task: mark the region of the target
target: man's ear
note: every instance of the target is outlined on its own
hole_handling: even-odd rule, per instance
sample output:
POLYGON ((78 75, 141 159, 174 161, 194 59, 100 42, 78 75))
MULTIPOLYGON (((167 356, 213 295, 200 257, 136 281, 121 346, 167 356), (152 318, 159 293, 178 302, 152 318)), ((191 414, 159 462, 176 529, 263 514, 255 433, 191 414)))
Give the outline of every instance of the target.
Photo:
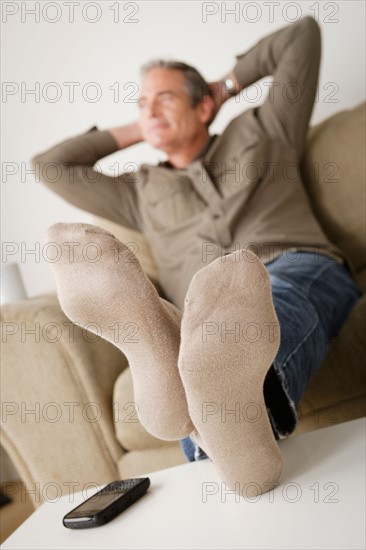
POLYGON ((209 95, 205 95, 200 103, 197 105, 198 109, 198 113, 200 117, 200 121, 204 124, 207 125, 210 120, 212 119, 215 106, 215 104, 213 98, 209 95))

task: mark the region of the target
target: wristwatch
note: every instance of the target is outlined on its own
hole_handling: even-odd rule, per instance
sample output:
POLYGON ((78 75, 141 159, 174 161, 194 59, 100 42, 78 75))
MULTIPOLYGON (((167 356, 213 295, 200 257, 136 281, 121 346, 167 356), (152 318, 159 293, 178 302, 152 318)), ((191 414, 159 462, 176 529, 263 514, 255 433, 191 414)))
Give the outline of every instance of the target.
POLYGON ((229 94, 233 96, 236 95, 237 91, 234 81, 230 78, 228 78, 224 80, 224 85, 225 91, 229 94))

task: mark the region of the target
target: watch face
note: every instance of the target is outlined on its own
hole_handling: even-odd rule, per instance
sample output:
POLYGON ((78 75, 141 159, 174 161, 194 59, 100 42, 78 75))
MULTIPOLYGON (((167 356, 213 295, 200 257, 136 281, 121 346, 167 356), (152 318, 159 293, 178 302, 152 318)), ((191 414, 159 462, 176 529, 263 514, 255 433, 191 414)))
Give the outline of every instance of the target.
POLYGON ((229 93, 231 94, 235 93, 235 89, 234 82, 230 79, 226 79, 225 82, 225 90, 229 93))

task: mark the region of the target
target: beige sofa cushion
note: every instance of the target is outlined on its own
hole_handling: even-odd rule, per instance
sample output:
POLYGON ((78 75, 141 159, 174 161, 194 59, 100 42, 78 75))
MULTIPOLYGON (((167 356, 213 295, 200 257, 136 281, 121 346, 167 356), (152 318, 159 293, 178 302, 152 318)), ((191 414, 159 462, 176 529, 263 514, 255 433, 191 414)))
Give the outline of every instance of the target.
POLYGON ((363 295, 351 312, 336 337, 332 339, 324 360, 320 368, 311 379, 307 387, 299 408, 299 423, 295 433, 314 430, 331 424, 343 422, 362 417, 366 415, 366 348, 365 343, 366 323, 366 295, 363 295))
MULTIPOLYGON (((313 209, 326 234, 345 254, 355 275, 366 267, 366 238, 365 227, 366 223, 365 198, 365 111, 366 101, 352 109, 340 112, 331 117, 309 130, 305 155, 302 162, 302 171, 313 209)), ((363 283, 359 281, 360 286, 365 284, 363 276, 363 283)))
POLYGON ((121 478, 136 477, 152 472, 168 468, 187 463, 187 460, 178 442, 170 442, 170 444, 162 448, 146 449, 138 451, 131 451, 124 454, 119 461, 117 466, 121 478))

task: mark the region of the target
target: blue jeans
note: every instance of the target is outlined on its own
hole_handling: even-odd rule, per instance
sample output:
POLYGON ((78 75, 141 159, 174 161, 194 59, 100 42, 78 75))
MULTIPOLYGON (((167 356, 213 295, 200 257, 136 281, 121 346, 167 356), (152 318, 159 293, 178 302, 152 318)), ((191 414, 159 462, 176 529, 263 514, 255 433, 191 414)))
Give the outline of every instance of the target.
MULTIPOLYGON (((265 264, 271 279, 273 301, 281 329, 281 341, 277 355, 267 374, 264 384, 264 398, 269 418, 275 438, 290 435, 295 429, 298 420, 297 411, 299 404, 311 377, 321 365, 331 339, 335 337, 353 307, 361 296, 360 292, 350 273, 347 264, 342 264, 326 255, 313 252, 293 252, 288 250, 271 262, 265 264)), ((198 447, 190 436, 179 441, 184 453, 189 461, 200 460, 208 457, 203 450, 198 447)))

